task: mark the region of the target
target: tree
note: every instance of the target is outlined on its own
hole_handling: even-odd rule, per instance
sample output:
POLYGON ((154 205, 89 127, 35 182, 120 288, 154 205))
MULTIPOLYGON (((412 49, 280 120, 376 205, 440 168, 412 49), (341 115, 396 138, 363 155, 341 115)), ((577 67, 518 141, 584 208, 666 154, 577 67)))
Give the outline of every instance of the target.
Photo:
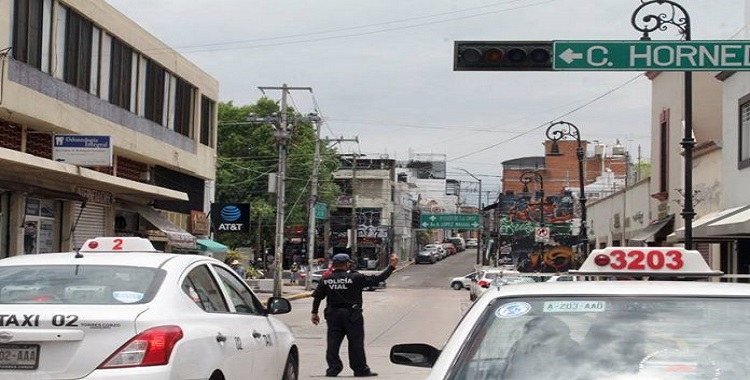
MULTIPOLYGON (((220 102, 219 107, 217 182, 216 201, 230 203, 251 203, 251 232, 246 234, 222 233, 221 240, 232 247, 253 245, 259 253, 264 241, 274 242, 276 194, 268 193, 268 177, 276 173, 278 165, 278 148, 274 141, 275 125, 271 122, 251 123, 246 120, 252 115, 254 119, 270 118, 278 115, 280 111, 279 103, 267 98, 261 98, 254 105, 236 106, 231 102, 220 102)), ((287 110, 291 132, 287 168, 286 196, 287 204, 286 208, 285 225, 307 225, 307 201, 310 195, 310 185, 316 136, 314 126, 308 122, 297 122, 301 115, 291 108, 287 110)), ((339 163, 336 151, 321 144, 321 159, 318 194, 321 201, 332 204, 341 190, 332 182, 332 172, 338 169, 339 163)))

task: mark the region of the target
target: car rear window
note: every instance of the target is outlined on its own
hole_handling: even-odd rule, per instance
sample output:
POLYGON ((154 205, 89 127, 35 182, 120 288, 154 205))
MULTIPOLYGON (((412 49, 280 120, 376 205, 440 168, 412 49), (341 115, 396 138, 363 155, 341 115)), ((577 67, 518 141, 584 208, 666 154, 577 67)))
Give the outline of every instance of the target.
POLYGON ((588 379, 746 379, 750 373, 750 344, 750 298, 642 297, 561 296, 518 299, 498 299, 492 302, 478 320, 454 364, 452 373, 446 379, 549 379, 553 378, 588 379))
POLYGON ((96 304, 113 305, 147 303, 151 300, 159 287, 165 275, 164 270, 153 268, 125 266, 69 265, 43 266, 35 265, 33 266, 10 266, 0 267, 0 304, 32 303, 37 304, 96 304))

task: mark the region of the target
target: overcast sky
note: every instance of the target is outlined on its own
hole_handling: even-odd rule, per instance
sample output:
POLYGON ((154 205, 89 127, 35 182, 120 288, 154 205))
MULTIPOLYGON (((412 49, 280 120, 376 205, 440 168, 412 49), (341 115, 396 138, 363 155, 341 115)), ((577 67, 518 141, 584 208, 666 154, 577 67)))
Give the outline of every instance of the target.
MULTIPOLYGON (((551 121, 565 120, 579 127, 583 139, 613 145, 617 138, 636 157, 640 145, 642 160, 650 161, 650 82, 639 72, 453 72, 454 40, 637 40, 641 36, 629 22, 641 0, 318 0, 156 0, 107 0, 110 4, 220 81, 220 101, 233 101, 235 105, 252 104, 262 95, 258 86, 280 86, 311 87, 314 93, 293 91, 290 104, 303 113, 319 112, 325 120, 322 136, 359 139, 360 144, 346 143, 339 146, 343 153, 358 152, 374 158, 384 154, 403 161, 413 154, 445 154, 448 162, 448 177, 465 181, 475 181, 458 168, 466 169, 483 180, 483 191, 498 191, 503 161, 526 156, 541 156, 545 130, 551 121)), ((679 2, 690 14, 693 40, 722 40, 744 38, 744 0, 683 0, 679 2)), ((652 34, 653 39, 679 40, 676 28, 652 34)), ((266 95, 278 101, 281 92, 273 90, 266 95)))

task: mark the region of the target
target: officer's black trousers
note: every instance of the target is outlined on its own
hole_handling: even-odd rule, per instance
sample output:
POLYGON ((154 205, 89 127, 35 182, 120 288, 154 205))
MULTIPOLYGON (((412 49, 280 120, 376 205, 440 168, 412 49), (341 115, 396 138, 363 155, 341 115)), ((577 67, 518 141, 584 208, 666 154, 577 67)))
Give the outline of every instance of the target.
POLYGON ((366 362, 364 346, 364 321, 361 310, 356 310, 349 308, 327 308, 325 312, 328 327, 327 332, 327 344, 326 359, 328 367, 327 374, 337 374, 343 370, 343 364, 339 355, 339 350, 345 336, 348 341, 348 347, 349 365, 355 374, 368 373, 370 370, 366 362))

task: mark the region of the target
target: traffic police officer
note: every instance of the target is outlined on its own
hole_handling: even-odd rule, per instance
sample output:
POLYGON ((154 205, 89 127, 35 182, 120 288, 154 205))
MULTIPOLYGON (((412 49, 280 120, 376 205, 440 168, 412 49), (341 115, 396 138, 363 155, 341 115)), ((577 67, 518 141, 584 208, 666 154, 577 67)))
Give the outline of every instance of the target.
POLYGON ((336 377, 343 369, 343 364, 338 353, 345 336, 348 340, 348 352, 350 368, 354 371, 354 377, 377 376, 367 365, 364 347, 364 322, 362 312, 362 292, 364 288, 375 287, 390 276, 400 261, 396 255, 391 256, 388 268, 378 275, 366 275, 350 270, 351 261, 348 254, 335 254, 332 259, 332 273, 323 279, 313 293, 313 301, 311 321, 316 325, 321 321, 318 312, 321 301, 326 298, 326 307, 323 312, 328 325, 326 359, 328 367, 326 377, 336 377))

